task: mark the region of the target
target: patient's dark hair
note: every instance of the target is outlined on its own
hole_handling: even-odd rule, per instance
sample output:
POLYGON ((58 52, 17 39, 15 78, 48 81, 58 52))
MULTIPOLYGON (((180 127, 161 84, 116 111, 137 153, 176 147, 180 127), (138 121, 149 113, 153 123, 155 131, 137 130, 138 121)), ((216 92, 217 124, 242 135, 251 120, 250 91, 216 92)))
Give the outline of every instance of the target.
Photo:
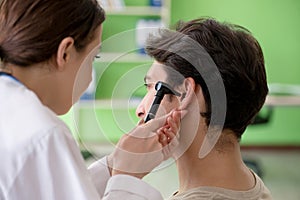
MULTIPOLYGON (((228 23, 222 23, 210 18, 200 18, 191 21, 178 23, 176 31, 192 39, 201 45, 212 58, 218 69, 225 87, 227 104, 226 117, 223 129, 229 129, 236 133, 237 139, 240 139, 247 126, 251 123, 263 105, 268 91, 264 61, 262 50, 258 42, 247 29, 240 26, 228 23)), ((170 31, 166 30, 162 30, 156 34, 150 36, 147 41, 146 50, 149 55, 159 62, 167 66, 165 69, 170 68, 178 72, 185 78, 192 77, 202 88, 206 102, 206 106, 207 112, 203 114, 206 118, 207 126, 210 122, 211 110, 211 104, 210 95, 206 84, 203 78, 196 68, 189 62, 173 51, 167 48, 176 45, 180 47, 182 51, 188 51, 188 44, 184 44, 184 40, 174 39, 170 31)), ((170 72, 173 70, 166 70, 169 81, 173 80, 175 73, 170 72)), ((200 66, 204 68, 207 66, 200 66)))

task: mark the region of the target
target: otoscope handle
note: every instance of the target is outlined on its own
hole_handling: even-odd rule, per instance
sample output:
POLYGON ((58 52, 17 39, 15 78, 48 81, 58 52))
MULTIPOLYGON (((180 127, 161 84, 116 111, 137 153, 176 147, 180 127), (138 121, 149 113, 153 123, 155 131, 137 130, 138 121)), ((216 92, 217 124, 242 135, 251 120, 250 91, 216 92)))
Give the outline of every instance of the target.
POLYGON ((164 94, 160 94, 159 91, 155 96, 155 98, 147 115, 144 121, 145 123, 152 119, 154 119, 157 111, 162 100, 164 96, 164 94))

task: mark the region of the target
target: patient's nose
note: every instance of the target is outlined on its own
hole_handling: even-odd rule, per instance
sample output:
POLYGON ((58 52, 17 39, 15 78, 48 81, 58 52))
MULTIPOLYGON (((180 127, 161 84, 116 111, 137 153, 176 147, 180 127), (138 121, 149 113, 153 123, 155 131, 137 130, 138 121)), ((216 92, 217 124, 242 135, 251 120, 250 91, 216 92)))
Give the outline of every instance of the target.
POLYGON ((143 102, 143 100, 138 106, 136 110, 136 116, 140 118, 140 119, 145 117, 145 113, 146 113, 143 102))

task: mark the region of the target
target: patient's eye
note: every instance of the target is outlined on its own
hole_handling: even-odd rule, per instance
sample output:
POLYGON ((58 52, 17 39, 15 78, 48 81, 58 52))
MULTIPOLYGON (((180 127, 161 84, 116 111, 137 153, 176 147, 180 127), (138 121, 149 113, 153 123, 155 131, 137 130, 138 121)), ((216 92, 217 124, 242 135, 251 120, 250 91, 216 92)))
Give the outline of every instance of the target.
POLYGON ((145 83, 144 85, 147 90, 149 89, 149 84, 145 83))
POLYGON ((153 88, 153 84, 151 83, 145 83, 144 85, 148 91, 152 88, 153 88))

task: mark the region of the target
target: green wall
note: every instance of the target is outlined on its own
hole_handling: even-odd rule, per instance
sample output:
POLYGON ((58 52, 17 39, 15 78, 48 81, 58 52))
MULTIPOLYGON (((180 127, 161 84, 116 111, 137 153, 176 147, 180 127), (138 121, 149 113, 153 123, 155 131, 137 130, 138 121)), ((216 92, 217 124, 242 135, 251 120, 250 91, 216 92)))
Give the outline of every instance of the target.
POLYGON ((296 0, 223 0, 171 0, 171 24, 175 24, 179 20, 187 20, 203 16, 208 16, 213 17, 221 21, 226 21, 238 24, 243 26, 250 30, 260 43, 264 51, 266 67, 268 76, 268 81, 271 83, 285 83, 300 84, 300 1, 296 0))
MULTIPOLYGON (((171 9, 170 24, 174 24, 179 20, 187 20, 203 16, 210 16, 222 21, 226 21, 238 24, 243 26, 250 30, 260 43, 264 52, 268 79, 269 83, 300 84, 300 1, 296 0, 205 0, 171 0, 171 9)), ((270 121, 268 124, 249 126, 242 140, 242 145, 300 145, 300 107, 274 107, 274 111, 270 121)), ((141 90, 127 92, 130 84, 133 80, 143 83, 143 77, 147 69, 138 67, 145 63, 149 63, 147 59, 138 61, 126 62, 117 61, 112 63, 100 62, 96 62, 95 66, 99 80, 96 93, 96 97, 100 99, 106 99, 111 97, 114 91, 117 98, 128 98, 128 95, 140 96, 145 92, 141 90), (126 84, 121 84, 120 79, 125 80, 129 79, 126 84), (134 74, 130 73, 132 69, 136 70, 134 74)), ((116 123, 111 111, 104 108, 86 108, 77 113, 81 120, 75 123, 73 110, 61 118, 68 123, 76 137, 78 131, 82 140, 99 142, 109 140, 116 141, 120 135, 124 133, 116 123)), ((135 50, 135 33, 134 29, 137 21, 141 18, 156 19, 160 16, 134 15, 121 15, 109 14, 104 24, 102 52, 128 52, 128 50, 135 50), (123 33, 123 35, 116 37, 110 37, 119 33, 123 33), (132 30, 127 33, 126 30, 132 30)), ((148 0, 125 0, 126 5, 134 5, 143 6, 147 5, 148 0)), ((129 112, 133 123, 129 124, 133 127, 137 119, 134 114, 134 108, 131 108, 129 112)), ((128 110, 123 110, 121 115, 128 120, 128 110)))
MULTIPOLYGON (((268 83, 296 84, 300 85, 300 5, 300 1, 296 0, 286 0, 284 1, 278 0, 213 0, 171 0, 171 25, 173 25, 179 20, 188 20, 204 16, 209 16, 221 21, 225 21, 241 25, 250 30, 260 43, 264 52, 268 83)), ((300 107, 274 107, 274 111, 270 123, 263 125, 253 125, 248 128, 242 140, 243 145, 300 145, 300 107)))

